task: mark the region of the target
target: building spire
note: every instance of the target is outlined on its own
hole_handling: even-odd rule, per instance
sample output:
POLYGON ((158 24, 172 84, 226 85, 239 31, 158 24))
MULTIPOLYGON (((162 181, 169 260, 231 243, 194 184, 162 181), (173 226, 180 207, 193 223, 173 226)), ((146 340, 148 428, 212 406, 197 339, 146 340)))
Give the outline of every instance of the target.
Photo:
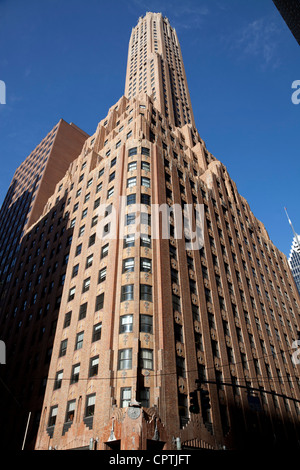
POLYGON ((291 227, 296 241, 299 247, 300 247, 300 242, 299 237, 295 230, 291 221, 288 214, 286 207, 284 207, 289 223, 291 227))

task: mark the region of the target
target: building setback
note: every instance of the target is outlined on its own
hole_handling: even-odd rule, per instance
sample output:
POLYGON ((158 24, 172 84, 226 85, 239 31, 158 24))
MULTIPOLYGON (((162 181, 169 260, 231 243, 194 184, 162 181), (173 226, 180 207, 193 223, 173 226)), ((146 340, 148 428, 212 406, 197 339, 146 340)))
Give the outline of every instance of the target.
MULTIPOLYGON (((195 126, 178 39, 175 31, 161 14, 147 13, 132 31, 129 48, 125 93, 100 122, 94 134, 88 138, 63 177, 59 179, 40 216, 25 232, 20 247, 16 270, 7 293, 6 314, 0 317, 1 329, 11 336, 7 357, 14 353, 14 367, 7 372, 6 383, 19 403, 23 393, 36 398, 38 390, 43 404, 32 419, 39 427, 37 435, 33 426, 27 445, 38 449, 131 449, 174 450, 180 441, 182 448, 235 449, 296 445, 299 438, 299 368, 293 359, 293 343, 299 336, 299 296, 286 258, 272 243, 264 226, 252 213, 248 203, 239 193, 225 166, 210 153, 195 126), (190 204, 194 223, 199 203, 203 208, 204 246, 187 248, 188 233, 178 238, 177 230, 190 204), (195 390, 197 378, 203 381, 201 388, 209 392, 211 408, 205 411, 198 390, 199 413, 192 413, 190 393, 195 390), (157 220, 156 205, 167 210, 170 237, 154 237, 157 220), (37 334, 41 337, 41 348, 33 357, 29 348, 37 334), (19 388, 12 387, 24 369, 32 380, 18 380, 19 388), (49 369, 46 375, 43 361, 46 356, 49 369)), ((23 418, 31 411, 32 402, 27 400, 23 418)), ((161 236, 167 220, 162 218, 159 225, 161 236)))

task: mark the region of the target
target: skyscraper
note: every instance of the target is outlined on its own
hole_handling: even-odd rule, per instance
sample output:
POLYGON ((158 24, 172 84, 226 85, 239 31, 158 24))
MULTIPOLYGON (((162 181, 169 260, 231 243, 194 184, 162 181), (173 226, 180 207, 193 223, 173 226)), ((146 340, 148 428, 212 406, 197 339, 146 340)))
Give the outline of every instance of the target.
POLYGON ((210 153, 196 129, 177 34, 160 13, 147 13, 132 31, 129 46, 125 93, 99 123, 94 134, 86 139, 82 149, 57 184, 40 217, 24 234, 16 269, 18 281, 11 280, 10 302, 0 322, 14 332, 13 351, 30 351, 31 334, 44 335, 43 326, 53 309, 57 310, 57 325, 47 325, 47 344, 42 343, 50 364, 47 377, 31 371, 40 365, 40 358, 26 353, 23 359, 34 380, 30 386, 40 389, 44 404, 35 418, 39 423, 35 449, 149 449, 154 450, 183 448, 210 449, 278 446, 287 442, 293 447, 299 438, 299 371, 293 357, 293 343, 299 335, 299 298, 286 257, 273 245, 263 224, 255 218, 246 200, 240 195, 225 166, 210 153), (190 243, 191 233, 201 234, 203 229, 205 243, 190 243), (46 242, 47 252, 37 252, 46 242), (26 294, 29 281, 34 288, 26 294))
MULTIPOLYGON (((35 225, 42 215, 45 207, 48 214, 50 209, 46 202, 52 194, 58 181, 64 176, 70 164, 78 155, 88 135, 72 123, 70 124, 61 119, 20 165, 16 170, 0 211, 0 339, 5 342, 7 353, 6 365, 1 365, 0 376, 1 398, 0 414, 2 425, 0 431, 1 447, 20 449, 30 409, 31 417, 27 443, 33 447, 38 425, 38 419, 43 397, 43 384, 33 378, 36 374, 47 377, 55 324, 58 313, 58 304, 52 301, 50 291, 44 306, 42 299, 47 298, 45 285, 48 281, 52 282, 60 268, 48 273, 44 280, 40 271, 34 283, 33 278, 45 263, 50 243, 52 251, 56 241, 51 241, 51 234, 45 224, 38 234, 39 224, 35 225), (27 246, 23 249, 25 235, 33 225, 38 235, 38 243, 27 240, 30 251, 27 256, 27 246), (39 290, 43 289, 39 302, 36 300, 39 290), (21 278, 19 274, 24 265, 21 278)), ((60 233, 60 244, 67 234, 60 233)), ((58 260, 60 254, 54 254, 58 260)), ((61 263, 62 270, 66 267, 61 263)))
POLYGON ((296 285, 299 292, 300 294, 300 237, 295 231, 291 221, 286 211, 289 223, 292 229, 294 235, 290 252, 288 260, 296 285))

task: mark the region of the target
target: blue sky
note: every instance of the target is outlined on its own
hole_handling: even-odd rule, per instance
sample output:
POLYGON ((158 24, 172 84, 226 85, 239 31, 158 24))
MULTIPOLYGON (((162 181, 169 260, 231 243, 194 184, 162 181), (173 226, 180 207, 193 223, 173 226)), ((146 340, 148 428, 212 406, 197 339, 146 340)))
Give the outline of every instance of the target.
POLYGON ((264 223, 272 240, 288 256, 293 236, 284 212, 285 205, 296 229, 300 233, 299 204, 299 181, 300 167, 299 150, 300 106, 292 103, 292 82, 300 79, 299 46, 279 14, 271 0, 156 0, 113 0, 109 2, 98 0, 0 0, 0 79, 6 83, 6 105, 0 105, 0 205, 2 203, 15 169, 60 119, 73 122, 88 133, 93 133, 99 121, 106 115, 108 110, 122 95, 124 91, 128 43, 132 27, 136 25, 138 17, 149 11, 162 12, 176 29, 181 46, 197 128, 210 151, 225 164, 239 191, 248 201, 255 216, 264 223))

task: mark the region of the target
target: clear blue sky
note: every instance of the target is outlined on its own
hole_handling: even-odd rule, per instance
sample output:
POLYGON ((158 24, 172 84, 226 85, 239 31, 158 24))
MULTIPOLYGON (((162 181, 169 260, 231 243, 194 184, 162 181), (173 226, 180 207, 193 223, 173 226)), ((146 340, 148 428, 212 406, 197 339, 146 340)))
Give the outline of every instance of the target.
POLYGON ((300 80, 299 46, 276 9, 271 0, 110 0, 0 0, 0 80, 4 80, 7 88, 6 105, 0 105, 0 205, 16 168, 60 119, 73 122, 88 133, 93 133, 98 123, 124 92, 127 53, 130 34, 139 17, 149 11, 162 12, 176 29, 181 46, 197 127, 209 150, 226 165, 241 194, 247 199, 255 216, 263 221, 273 241, 285 254, 289 253, 292 236, 284 211, 286 205, 296 230, 300 231, 299 205, 300 143, 300 105, 294 105, 291 100, 293 80, 300 80))

